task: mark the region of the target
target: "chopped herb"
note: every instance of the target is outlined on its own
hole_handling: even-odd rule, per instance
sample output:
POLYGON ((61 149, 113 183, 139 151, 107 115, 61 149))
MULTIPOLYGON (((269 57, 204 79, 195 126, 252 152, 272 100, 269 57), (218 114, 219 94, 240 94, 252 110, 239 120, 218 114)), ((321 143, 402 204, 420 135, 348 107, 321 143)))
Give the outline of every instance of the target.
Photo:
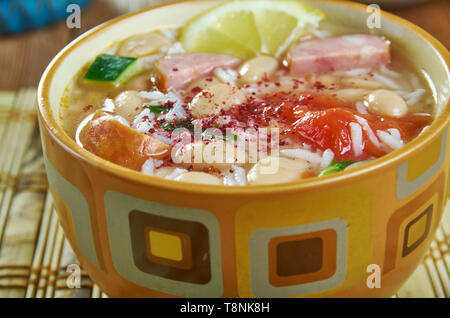
POLYGON ((163 106, 157 105, 149 105, 148 107, 150 111, 157 114, 161 114, 163 112, 167 110, 167 108, 163 106))
POLYGON ((167 122, 160 125, 160 129, 161 128, 167 131, 173 131, 174 129, 181 128, 185 128, 191 131, 195 130, 194 129, 194 127, 193 123, 189 121, 185 121, 181 122, 171 121, 172 122, 167 122))
POLYGON ((323 171, 321 172, 319 176, 329 175, 330 174, 344 170, 347 167, 356 162, 350 161, 343 161, 341 162, 333 163, 327 168, 323 171))
POLYGON ((186 122, 183 124, 185 125, 184 127, 191 131, 194 131, 194 124, 190 121, 186 122))
POLYGON ((160 128, 161 128, 167 131, 173 131, 175 129, 174 124, 174 122, 167 122, 162 124, 161 124, 160 128))
POLYGON ((202 137, 204 138, 215 139, 219 140, 228 141, 228 138, 226 136, 214 135, 209 132, 210 131, 205 131, 204 133, 203 131, 202 137))

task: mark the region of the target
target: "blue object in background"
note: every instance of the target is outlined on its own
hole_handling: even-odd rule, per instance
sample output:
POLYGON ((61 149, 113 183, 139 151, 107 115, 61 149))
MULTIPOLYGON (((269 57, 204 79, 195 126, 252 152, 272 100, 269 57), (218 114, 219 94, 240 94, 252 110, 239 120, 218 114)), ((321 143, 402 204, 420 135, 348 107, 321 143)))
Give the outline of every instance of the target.
POLYGON ((67 12, 67 8, 70 4, 74 4, 78 5, 82 8, 89 4, 90 0, 0 0, 0 35, 16 33, 31 29, 35 29, 43 27, 51 23, 66 19, 72 12, 67 12))

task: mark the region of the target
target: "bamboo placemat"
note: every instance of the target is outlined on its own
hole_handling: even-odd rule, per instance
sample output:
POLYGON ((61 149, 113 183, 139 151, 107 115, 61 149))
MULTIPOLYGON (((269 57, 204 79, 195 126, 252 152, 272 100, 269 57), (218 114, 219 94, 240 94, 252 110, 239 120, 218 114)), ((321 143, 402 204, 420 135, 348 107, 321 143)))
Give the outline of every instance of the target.
MULTIPOLYGON (((67 288, 66 281, 69 274, 66 270, 69 264, 79 264, 65 238, 54 209, 46 178, 37 124, 36 107, 36 90, 31 88, 13 92, 0 92, 0 297, 28 297, 35 298, 70 297, 91 298, 108 297, 90 279, 83 270, 80 289, 67 288)), ((450 297, 450 254, 449 250, 450 240, 450 205, 448 203, 443 221, 438 231, 436 238, 424 259, 413 275, 398 292, 396 297, 450 297)))

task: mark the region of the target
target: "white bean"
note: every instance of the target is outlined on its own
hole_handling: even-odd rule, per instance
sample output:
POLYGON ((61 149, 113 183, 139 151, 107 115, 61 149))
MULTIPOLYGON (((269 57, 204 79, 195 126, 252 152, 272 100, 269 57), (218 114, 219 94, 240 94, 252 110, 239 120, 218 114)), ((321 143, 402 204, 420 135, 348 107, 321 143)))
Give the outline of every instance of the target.
POLYGON ((239 70, 240 78, 240 83, 250 83, 257 82, 264 78, 265 76, 270 77, 277 70, 278 66, 278 62, 275 58, 267 56, 259 56, 249 60, 241 66, 239 70))
POLYGON ((179 181, 204 184, 218 185, 222 185, 223 181, 214 175, 202 172, 190 172, 183 174, 176 178, 175 180, 179 181))
POLYGON ((170 175, 175 169, 174 167, 161 167, 163 168, 155 169, 154 176, 155 176, 159 177, 164 178, 170 175))
POLYGON ((227 110, 234 105, 238 105, 244 103, 247 99, 245 95, 238 87, 226 84, 216 84, 205 89, 194 97, 189 106, 190 111, 195 118, 202 118, 211 115, 218 115, 222 109, 227 110))
MULTIPOLYGON (((199 89, 203 90, 207 88, 221 83, 217 77, 213 76, 209 76, 193 82, 194 83, 190 84, 186 90, 187 93, 189 93, 196 89, 201 88, 199 89)), ((198 89, 197 92, 198 94, 198 89)))
POLYGON ((138 91, 128 90, 130 91, 125 91, 119 94, 114 100, 115 104, 115 113, 123 117, 129 121, 131 121, 141 112, 144 101, 139 95, 138 91))
POLYGON ((179 163, 186 167, 191 165, 196 171, 210 167, 214 167, 224 171, 226 171, 230 169, 232 165, 239 164, 245 165, 248 161, 248 154, 244 149, 237 147, 230 143, 219 140, 211 140, 206 143, 199 141, 183 146, 176 151, 173 160, 177 163, 179 163))
POLYGON ((122 42, 117 51, 117 55, 131 57, 140 57, 152 54, 158 51, 160 48, 168 46, 171 44, 171 41, 166 37, 161 34, 156 32, 151 32, 153 33, 140 34, 132 37, 122 42))
POLYGON ((396 118, 400 118, 404 116, 408 113, 408 107, 406 103, 402 97, 398 94, 392 91, 386 90, 380 89, 382 90, 377 90, 369 94, 365 99, 364 103, 368 110, 373 113, 384 116, 392 117, 396 118))
POLYGON ((280 157, 267 157, 255 164, 248 174, 247 177, 249 184, 253 185, 272 184, 288 182, 301 179, 303 173, 311 169, 309 165, 306 161, 298 159, 291 159, 280 157))

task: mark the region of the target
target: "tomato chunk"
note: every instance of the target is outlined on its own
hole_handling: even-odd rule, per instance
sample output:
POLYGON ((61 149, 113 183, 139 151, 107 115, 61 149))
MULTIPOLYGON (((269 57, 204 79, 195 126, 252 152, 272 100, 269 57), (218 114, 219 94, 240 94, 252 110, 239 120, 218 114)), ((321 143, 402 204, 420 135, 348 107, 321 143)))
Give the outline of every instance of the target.
POLYGON ((283 103, 280 115, 289 121, 290 127, 284 132, 289 136, 311 145, 316 149, 322 150, 331 149, 335 155, 335 160, 340 161, 346 160, 357 161, 380 157, 391 150, 383 146, 375 133, 379 130, 387 130, 393 128, 398 130, 405 144, 418 135, 423 128, 431 122, 431 116, 411 115, 398 119, 384 117, 372 114, 361 114, 355 111, 351 106, 332 96, 315 96, 300 99, 295 103, 283 103), (362 153, 357 155, 353 150, 351 122, 361 126, 362 136, 362 153), (359 121, 367 121, 368 128, 359 121))
POLYGON ((89 123, 84 128, 80 134, 80 140, 84 148, 102 158, 128 168, 136 170, 140 170, 145 161, 150 158, 161 159, 169 154, 170 146, 152 137, 139 132, 128 127, 98 111, 89 123))
POLYGON ((317 111, 304 111, 296 113, 299 118, 293 125, 291 129, 295 136, 303 141, 314 146, 315 148, 323 150, 330 149, 335 153, 336 158, 343 160, 354 160, 352 152, 352 142, 349 123, 355 121, 354 115, 349 111, 337 108, 330 109, 317 111))

